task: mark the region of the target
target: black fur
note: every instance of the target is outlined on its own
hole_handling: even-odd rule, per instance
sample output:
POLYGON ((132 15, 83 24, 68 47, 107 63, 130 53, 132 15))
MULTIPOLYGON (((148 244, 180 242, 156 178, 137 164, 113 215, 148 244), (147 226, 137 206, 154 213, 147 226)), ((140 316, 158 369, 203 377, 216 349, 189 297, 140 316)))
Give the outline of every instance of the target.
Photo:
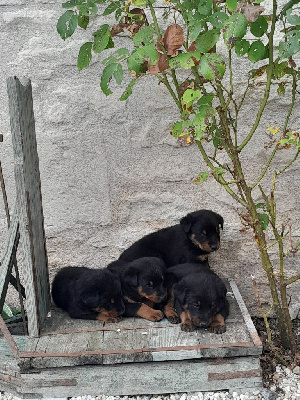
POLYGON ((118 260, 108 265, 108 269, 119 276, 121 283, 123 296, 125 303, 125 316, 131 317, 134 316, 138 316, 153 321, 157 321, 163 318, 163 314, 162 311, 154 309, 155 305, 160 303, 166 298, 165 278, 166 270, 163 262, 161 259, 154 257, 145 257, 129 262, 125 262, 121 260, 118 260))
POLYGON ((217 250, 220 245, 220 236, 219 227, 223 228, 223 218, 218 214, 209 210, 200 210, 189 214, 182 218, 179 224, 159 230, 143 237, 132 245, 120 255, 120 260, 131 261, 143 257, 158 257, 163 260, 167 268, 181 263, 194 262, 201 262, 209 253, 217 250))
POLYGON ((177 314, 178 318, 171 313, 169 319, 166 311, 166 315, 170 322, 181 322, 181 329, 187 331, 192 331, 198 328, 210 328, 211 332, 222 333, 226 331, 225 320, 229 313, 229 305, 226 296, 227 290, 225 285, 221 279, 212 271, 207 263, 198 264, 190 263, 178 265, 167 270, 168 294, 168 299, 169 311, 173 307, 177 314))
POLYGON ((72 318, 100 320, 106 322, 118 322, 125 310, 124 303, 122 299, 121 286, 120 280, 110 271, 106 269, 91 269, 84 267, 65 267, 58 272, 53 281, 52 288, 52 297, 55 304, 59 307, 68 312, 72 318))

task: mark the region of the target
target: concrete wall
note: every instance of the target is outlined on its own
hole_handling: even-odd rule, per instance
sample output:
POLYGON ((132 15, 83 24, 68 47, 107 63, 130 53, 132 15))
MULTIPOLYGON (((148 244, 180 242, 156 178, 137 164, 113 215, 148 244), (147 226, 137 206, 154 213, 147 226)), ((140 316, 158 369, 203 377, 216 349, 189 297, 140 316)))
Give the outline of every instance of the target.
MULTIPOLYGON (((225 222, 221 249, 211 257, 211 265, 221 276, 235 279, 252 313, 257 313, 250 275, 254 275, 258 281, 263 302, 267 299, 268 292, 255 243, 250 232, 241 233, 240 208, 210 177, 202 186, 195 186, 191 180, 201 171, 206 169, 196 146, 181 146, 168 134, 172 124, 179 116, 163 85, 158 85, 155 77, 142 79, 134 86, 134 94, 125 102, 116 101, 125 89, 116 87, 113 94, 106 99, 100 89, 101 56, 95 58, 89 68, 79 72, 76 65, 79 47, 89 36, 89 31, 82 35, 76 34, 64 42, 56 32, 56 22, 63 11, 60 0, 0 0, 1 59, 0 90, 0 131, 4 136, 4 142, 0 144, 0 157, 6 181, 10 207, 13 209, 15 195, 12 152, 5 78, 12 75, 29 77, 32 81, 38 146, 42 184, 46 235, 51 279, 60 267, 68 265, 84 265, 94 267, 103 267, 118 256, 131 242, 156 229, 176 223, 188 212, 207 207, 223 215, 225 222)), ((242 154, 249 179, 254 180, 271 150, 264 148, 266 125, 282 126, 289 103, 288 95, 279 97, 272 91, 269 105, 248 150, 242 154)), ((299 161, 283 176, 277 188, 279 215, 279 222, 291 223, 296 240, 300 236, 299 177, 299 161)), ((240 116, 240 136, 246 135, 256 115, 259 99, 263 91, 249 92, 246 101, 247 106, 240 116)), ((248 60, 234 58, 235 83, 241 94, 246 81, 242 71, 248 66, 248 60)), ((0 202, 0 251, 4 249, 6 230, 4 209, 0 202)), ((299 255, 286 260, 289 274, 300 272, 299 255)), ((276 169, 284 166, 290 158, 289 151, 280 151, 275 160, 276 169)), ((299 96, 289 125, 299 130, 299 96)), ((299 285, 294 285, 292 302, 299 305, 299 285)), ((105 20, 101 18, 94 22, 92 29, 96 30, 96 24, 105 20)), ((270 183, 270 173, 263 182, 270 183)), ((256 199, 260 200, 260 193, 255 191, 256 199)))

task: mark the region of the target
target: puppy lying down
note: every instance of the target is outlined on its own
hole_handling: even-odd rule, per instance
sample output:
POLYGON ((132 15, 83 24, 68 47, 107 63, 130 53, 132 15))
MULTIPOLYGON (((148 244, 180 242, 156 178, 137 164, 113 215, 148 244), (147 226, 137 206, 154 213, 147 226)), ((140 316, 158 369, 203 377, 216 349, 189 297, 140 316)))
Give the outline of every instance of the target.
POLYGON ((225 285, 221 279, 211 270, 207 262, 200 264, 190 263, 182 264, 169 268, 167 272, 168 301, 164 308, 165 315, 171 323, 181 323, 181 330, 189 332, 199 328, 208 328, 213 332, 218 334, 226 332, 226 327, 225 320, 229 313, 229 305, 226 296, 227 290, 225 285))
POLYGON ((52 286, 52 297, 55 304, 59 307, 68 312, 72 318, 97 320, 107 322, 117 322, 121 320, 121 316, 125 310, 121 292, 121 286, 120 282, 113 273, 106 269, 90 269, 86 267, 65 267, 60 270, 55 277, 52 286))

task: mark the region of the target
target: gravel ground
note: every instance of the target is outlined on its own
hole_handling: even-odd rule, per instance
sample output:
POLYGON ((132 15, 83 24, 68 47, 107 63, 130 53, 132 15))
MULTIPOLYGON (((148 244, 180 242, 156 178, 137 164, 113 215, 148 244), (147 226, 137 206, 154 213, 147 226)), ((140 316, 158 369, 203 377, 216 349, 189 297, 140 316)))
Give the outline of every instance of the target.
MULTIPOLYGON (((300 368, 298 365, 292 370, 288 368, 278 365, 269 383, 269 387, 251 392, 245 392, 233 391, 232 393, 226 392, 205 392, 183 393, 164 395, 151 395, 129 396, 110 396, 100 395, 96 397, 85 395, 87 396, 68 398, 72 400, 214 400, 230 399, 237 400, 250 400, 261 399, 270 400, 281 399, 300 400, 300 368)), ((0 392, 0 400, 17 400, 19 399, 11 394, 0 392)))

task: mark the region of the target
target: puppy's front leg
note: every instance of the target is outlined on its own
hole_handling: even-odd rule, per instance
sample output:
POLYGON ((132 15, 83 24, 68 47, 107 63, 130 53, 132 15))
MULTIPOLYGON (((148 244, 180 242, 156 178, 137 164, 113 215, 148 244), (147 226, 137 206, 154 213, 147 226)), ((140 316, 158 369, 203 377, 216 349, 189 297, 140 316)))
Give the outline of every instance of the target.
POLYGON ((160 321, 164 316, 163 312, 159 310, 155 310, 143 303, 127 303, 125 307, 125 315, 128 316, 132 316, 132 317, 136 316, 152 321, 160 321))
POLYGON ((226 325, 225 320, 227 317, 229 313, 229 304, 227 298, 225 304, 225 305, 214 317, 209 327, 212 332, 217 334, 221 334, 225 332, 226 332, 226 325))
POLYGON ((195 326, 193 325, 190 313, 186 310, 185 310, 180 314, 181 322, 181 330, 185 331, 186 332, 191 332, 195 330, 195 326))
POLYGON ((167 302, 164 307, 164 313, 166 317, 170 323, 176 324, 180 322, 180 319, 176 311, 175 310, 174 299, 174 295, 172 290, 170 295, 169 293, 169 298, 167 302))

